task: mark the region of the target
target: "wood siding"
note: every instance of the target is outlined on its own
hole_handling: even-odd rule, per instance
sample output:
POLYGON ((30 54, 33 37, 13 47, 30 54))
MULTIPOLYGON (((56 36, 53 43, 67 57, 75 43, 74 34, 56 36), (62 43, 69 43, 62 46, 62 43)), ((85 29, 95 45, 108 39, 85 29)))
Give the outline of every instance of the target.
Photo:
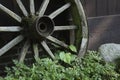
POLYGON ((100 16, 111 15, 120 14, 120 0, 81 0, 82 3, 86 12, 88 17, 93 17, 100 16))
MULTIPOLYGON (((120 15, 117 14, 120 14, 120 0, 81 0, 85 11, 87 16, 88 16, 89 33, 89 49, 93 50, 97 50, 100 45, 106 43, 120 43, 120 15), (109 15, 117 15, 115 16, 107 16, 109 15), (99 16, 105 16, 103 17, 97 17, 99 16)), ((3 71, 5 66, 11 66, 11 62, 6 61, 6 60, 13 61, 10 59, 13 59, 18 58, 18 54, 15 54, 11 52, 13 54, 7 54, 1 57, 0 60, 0 75, 5 75, 5 73, 3 71)), ((18 7, 15 3, 15 0, 0 0, 0 3, 4 5, 10 9, 11 10, 20 15, 22 15, 21 11, 19 11, 18 7)), ((1 22, 0 20, 0 25, 6 25, 11 24, 9 25, 14 25, 16 22, 8 16, 2 12, 0 12, 1 13, 3 14, 0 14, 1 22)), ((0 33, 0 37, 8 36, 10 36, 5 38, 2 40, 1 38, 0 41, 2 44, 3 40, 6 40, 6 44, 8 40, 9 41, 13 38, 9 38, 11 37, 11 34, 4 34, 0 33)), ((4 44, 0 45, 0 47, 4 46, 2 45, 4 44)), ((40 0, 34 0, 37 1, 42 1, 40 0)), ((23 0, 21 1, 25 1, 27 0, 23 0)), ((24 5, 27 6, 27 4, 24 5)), ((32 60, 28 61, 29 62, 32 60)), ((12 37, 14 37, 13 35, 12 37)), ((39 3, 38 4, 39 6, 39 3)), ((52 10, 52 7, 51 8, 52 10)))
POLYGON ((93 50, 98 50, 99 46, 106 43, 116 43, 120 44, 120 37, 119 39, 120 33, 120 0, 81 0, 82 3, 88 19, 89 35, 89 42, 88 49, 93 50))
POLYGON ((110 16, 98 17, 91 18, 88 18, 89 33, 89 46, 88 46, 90 50, 99 50, 97 49, 101 46, 100 45, 107 43, 116 43, 120 44, 120 15, 114 15, 110 16))

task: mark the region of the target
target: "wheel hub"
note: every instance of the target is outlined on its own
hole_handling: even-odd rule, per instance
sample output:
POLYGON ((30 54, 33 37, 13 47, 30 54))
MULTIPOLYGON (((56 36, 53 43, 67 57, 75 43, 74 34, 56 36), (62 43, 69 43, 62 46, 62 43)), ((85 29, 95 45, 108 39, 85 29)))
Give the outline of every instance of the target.
MULTIPOLYGON (((80 58, 81 57, 85 54, 87 46, 88 40, 88 31, 87 22, 83 8, 81 4, 80 0, 35 0, 28 0, 23 3, 22 4, 23 0, 15 0, 17 3, 22 13, 19 13, 19 10, 17 10, 19 14, 17 14, 9 9, 0 3, 0 9, 3 13, 4 12, 14 19, 16 21, 12 21, 16 24, 13 25, 13 23, 9 25, 5 22, 4 24, 0 26, 0 32, 2 32, 2 34, 5 32, 15 32, 15 34, 7 38, 4 38, 5 35, 3 35, 3 38, 1 38, 4 43, 1 45, 0 52, 0 56, 1 56, 8 52, 10 49, 15 48, 13 50, 17 49, 22 48, 20 52, 20 57, 19 61, 22 62, 25 60, 25 57, 28 51, 33 52, 35 55, 35 59, 39 58, 39 53, 45 51, 52 59, 56 59, 55 58, 54 54, 51 49, 55 49, 54 51, 61 48, 68 52, 75 53, 79 53, 80 58), (76 45, 74 46, 78 49, 76 51, 69 49, 69 45, 76 45), (24 47, 19 47, 16 45, 21 44, 20 46, 24 45, 22 46, 24 47), (25 6, 23 5, 27 3, 29 2, 29 4, 25 6), (39 3, 42 5, 36 4, 36 5, 33 3, 39 3), (12 41, 11 39, 8 38, 12 38, 13 37, 12 41), (54 21, 55 21, 55 25, 54 26, 54 21), (9 40, 6 41, 6 39, 9 39, 9 40), (56 32, 53 34, 51 33, 56 32), (49 48, 52 47, 53 45, 53 48, 49 48), (27 7, 28 9, 25 8, 27 7)), ((10 21, 11 23, 11 19, 9 19, 8 22, 10 21)), ((8 5, 7 5, 8 7, 10 6, 8 5)), ((6 0, 2 0, 4 1, 6 0)))
POLYGON ((24 33, 25 37, 32 39, 32 40, 43 41, 43 40, 54 32, 54 21, 48 17, 46 16, 42 16, 44 17, 37 17, 27 18, 23 19, 22 24, 24 28, 23 31, 23 35, 24 33))

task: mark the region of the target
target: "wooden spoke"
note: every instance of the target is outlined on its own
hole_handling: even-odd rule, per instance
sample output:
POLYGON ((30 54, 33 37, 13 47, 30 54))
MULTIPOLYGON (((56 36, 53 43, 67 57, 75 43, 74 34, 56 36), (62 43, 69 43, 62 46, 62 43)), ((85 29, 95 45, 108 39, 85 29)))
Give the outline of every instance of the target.
POLYGON ((77 27, 73 25, 69 25, 71 26, 55 26, 54 30, 56 31, 63 30, 72 30, 77 29, 77 27))
POLYGON ((68 48, 68 45, 61 41, 51 36, 48 36, 47 39, 52 42, 56 44, 65 48, 68 48))
POLYGON ((33 50, 35 55, 35 59, 36 57, 38 60, 39 56, 39 52, 38 45, 37 43, 33 43, 33 50))
POLYGON ((30 42, 31 41, 27 40, 24 45, 21 51, 20 60, 18 61, 23 62, 27 53, 30 46, 30 42))
POLYGON ((46 51, 50 56, 52 59, 55 59, 55 57, 50 49, 46 43, 47 42, 42 41, 44 42, 41 42, 41 44, 46 51))
POLYGON ((39 16, 39 17, 43 16, 46 10, 50 0, 44 0, 38 12, 39 16))
POLYGON ((21 17, 16 14, 1 4, 0 5, 0 9, 6 13, 19 22, 21 22, 22 18, 21 20, 21 17))
POLYGON ((3 27, 5 26, 0 26, 0 32, 18 32, 22 30, 22 28, 18 26, 7 26, 3 27))
POLYGON ((68 3, 66 4, 52 13, 48 16, 52 19, 56 17, 57 16, 70 7, 70 5, 72 4, 68 3))
POLYGON ((34 0, 30 0, 30 9, 31 15, 34 15, 35 13, 35 7, 34 0))
POLYGON ((24 38, 22 35, 20 35, 18 36, 11 41, 3 47, 0 49, 0 56, 1 56, 9 50, 22 41, 24 38))
POLYGON ((75 54, 77 53, 69 49, 69 46, 63 42, 51 36, 50 36, 46 38, 48 39, 48 40, 55 44, 60 46, 74 54, 75 54))
POLYGON ((70 36, 69 34, 70 38, 70 44, 74 45, 75 39, 75 30, 70 30, 70 36))
POLYGON ((24 15, 24 16, 28 16, 28 13, 23 4, 21 1, 22 0, 16 0, 17 3, 24 15))

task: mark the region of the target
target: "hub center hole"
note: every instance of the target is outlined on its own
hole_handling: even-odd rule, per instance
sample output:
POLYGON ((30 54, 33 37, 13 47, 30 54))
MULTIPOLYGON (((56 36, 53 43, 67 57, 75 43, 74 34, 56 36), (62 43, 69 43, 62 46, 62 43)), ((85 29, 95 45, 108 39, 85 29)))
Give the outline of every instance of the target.
POLYGON ((45 23, 41 22, 40 24, 39 22, 39 29, 42 33, 43 32, 47 31, 47 25, 45 23))

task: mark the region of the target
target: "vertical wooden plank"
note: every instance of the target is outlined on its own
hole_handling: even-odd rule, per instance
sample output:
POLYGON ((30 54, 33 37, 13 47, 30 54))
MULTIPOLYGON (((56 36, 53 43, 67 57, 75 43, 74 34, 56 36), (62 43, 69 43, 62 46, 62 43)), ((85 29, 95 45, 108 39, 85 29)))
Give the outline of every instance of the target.
POLYGON ((120 14, 120 0, 116 0, 116 14, 120 14))
POLYGON ((97 4, 96 2, 97 6, 97 16, 103 16, 108 14, 108 0, 97 0, 97 4))
MULTIPOLYGON (((117 12, 116 11, 117 0, 108 0, 108 13, 109 15, 113 15, 117 12)), ((120 3, 119 2, 119 4, 120 4, 120 3)))
POLYGON ((90 17, 95 17, 96 15, 96 0, 84 0, 86 1, 86 5, 85 8, 86 6, 87 16, 90 17))

